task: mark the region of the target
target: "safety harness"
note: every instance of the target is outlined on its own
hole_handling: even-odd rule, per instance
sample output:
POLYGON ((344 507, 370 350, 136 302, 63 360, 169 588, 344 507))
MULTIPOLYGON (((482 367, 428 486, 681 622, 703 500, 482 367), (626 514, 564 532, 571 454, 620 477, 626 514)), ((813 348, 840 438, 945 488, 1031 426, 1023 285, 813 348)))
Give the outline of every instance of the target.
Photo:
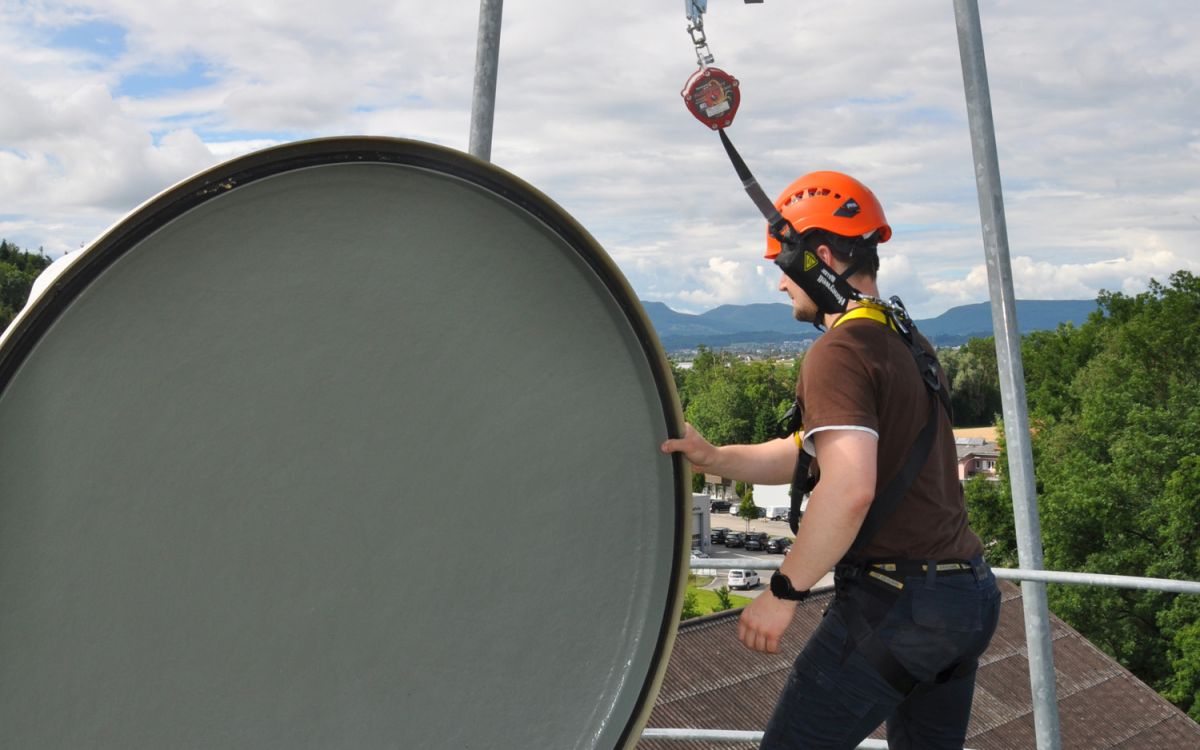
MULTIPOLYGON (((833 324, 834 328, 852 319, 866 318, 888 326, 908 345, 928 393, 929 408, 926 420, 898 472, 874 498, 859 531, 847 552, 835 567, 835 588, 837 601, 849 632, 843 660, 856 648, 886 681, 901 694, 907 695, 922 682, 905 668, 877 635, 878 624, 904 588, 903 577, 917 573, 928 576, 967 573, 980 577, 987 571, 968 561, 927 562, 908 560, 869 562, 862 553, 892 515, 927 461, 938 431, 939 403, 949 419, 951 414, 949 400, 938 378, 939 365, 935 357, 914 341, 911 320, 905 325, 891 311, 872 307, 859 307, 848 311, 833 324), (857 588, 870 598, 864 606, 861 598, 851 597, 851 590, 860 580, 864 583, 857 588)), ((793 534, 798 532, 802 498, 816 486, 817 478, 810 475, 812 455, 805 451, 801 442, 790 491, 791 501, 789 521, 793 534)), ((799 435, 802 427, 802 412, 798 399, 787 416, 784 436, 799 435)), ((954 664, 934 679, 939 682, 969 671, 972 662, 954 664)))
MULTIPOLYGON (((937 410, 940 402, 949 419, 952 415, 950 401, 938 377, 940 366, 935 356, 916 343, 913 337, 915 328, 905 315, 874 307, 860 307, 848 311, 833 324, 835 328, 851 319, 867 318, 888 326, 900 335, 912 354, 930 397, 927 418, 900 470, 873 500, 869 511, 846 557, 858 556, 892 514, 926 462, 937 433, 938 415, 937 410)), ((813 456, 806 451, 798 437, 802 428, 803 420, 801 405, 797 399, 781 421, 780 437, 797 436, 799 453, 793 474, 790 491, 789 525, 794 535, 798 531, 803 497, 815 487, 817 480, 810 472, 813 456)))
MULTIPOLYGON (((875 497, 854 541, 835 569, 835 593, 849 632, 843 659, 856 649, 896 691, 906 696, 923 682, 902 665, 876 633, 879 624, 905 585, 878 570, 862 554, 878 531, 887 523, 928 460, 939 427, 939 403, 952 422, 952 411, 948 396, 939 379, 940 365, 935 356, 918 344, 914 336, 916 329, 901 300, 893 295, 887 303, 859 292, 847 280, 859 269, 856 262, 840 275, 803 246, 803 239, 771 203, 721 127, 720 138, 748 194, 768 222, 770 232, 782 245, 775 263, 803 289, 821 313, 840 314, 833 327, 857 318, 867 318, 888 326, 900 336, 910 352, 930 398, 927 417, 899 471, 875 497), (857 588, 870 597, 865 607, 861 597, 851 596, 851 588, 861 579, 870 582, 857 588), (862 306, 846 310, 851 300, 862 306)), ((788 522, 794 535, 798 532, 803 497, 815 487, 817 480, 810 472, 813 459, 799 440, 798 455, 791 483, 788 522)), ((946 562, 955 568, 942 570, 936 562, 929 575, 964 572, 979 576, 985 573, 966 561, 946 562)), ((799 436, 804 417, 798 400, 785 416, 789 435, 799 436)), ((968 672, 975 666, 971 661, 956 663, 934 678, 937 683, 968 672)), ((896 561, 888 564, 895 570, 922 564, 918 561, 896 561)), ((822 314, 813 323, 820 329, 822 314)))

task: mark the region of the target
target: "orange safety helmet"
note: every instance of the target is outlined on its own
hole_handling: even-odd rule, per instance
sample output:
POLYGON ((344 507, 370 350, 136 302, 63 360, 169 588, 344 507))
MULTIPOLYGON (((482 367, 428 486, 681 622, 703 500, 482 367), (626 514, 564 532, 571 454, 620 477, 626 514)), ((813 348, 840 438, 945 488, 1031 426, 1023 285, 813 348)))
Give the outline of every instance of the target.
MULTIPOLYGON (((775 202, 775 207, 799 234, 814 229, 822 229, 838 235, 850 237, 867 237, 877 232, 878 242, 885 242, 891 237, 891 230, 878 199, 867 187, 857 180, 842 173, 830 171, 820 171, 807 174, 797 179, 786 188, 775 202)), ((781 251, 780 242, 768 232, 765 258, 774 259, 781 251)))

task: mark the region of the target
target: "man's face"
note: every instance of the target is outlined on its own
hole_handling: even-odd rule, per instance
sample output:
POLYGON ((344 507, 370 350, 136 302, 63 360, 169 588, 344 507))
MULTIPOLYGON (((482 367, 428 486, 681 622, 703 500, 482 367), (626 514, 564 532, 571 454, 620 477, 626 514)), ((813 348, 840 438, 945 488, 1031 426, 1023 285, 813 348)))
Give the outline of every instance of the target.
POLYGON ((796 320, 802 322, 815 322, 818 314, 817 307, 810 297, 785 273, 781 273, 778 289, 788 295, 791 300, 793 315, 796 320))

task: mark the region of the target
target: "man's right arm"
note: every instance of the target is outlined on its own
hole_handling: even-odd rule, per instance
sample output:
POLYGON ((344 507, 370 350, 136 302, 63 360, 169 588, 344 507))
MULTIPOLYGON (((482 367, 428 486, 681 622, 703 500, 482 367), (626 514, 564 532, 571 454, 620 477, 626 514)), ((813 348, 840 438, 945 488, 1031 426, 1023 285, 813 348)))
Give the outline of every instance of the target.
POLYGON ((798 455, 798 446, 793 438, 780 438, 758 444, 746 444, 715 446, 710 443, 689 424, 685 424, 684 436, 677 439, 669 439, 662 444, 661 449, 664 453, 682 452, 696 470, 752 484, 782 485, 790 483, 798 455))

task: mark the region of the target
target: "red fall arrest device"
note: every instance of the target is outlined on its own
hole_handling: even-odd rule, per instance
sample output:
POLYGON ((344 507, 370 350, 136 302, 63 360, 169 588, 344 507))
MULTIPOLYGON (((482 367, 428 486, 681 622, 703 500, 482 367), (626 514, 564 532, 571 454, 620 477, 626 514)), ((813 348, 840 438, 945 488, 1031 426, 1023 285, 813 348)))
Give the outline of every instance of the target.
POLYGON ((731 124, 740 103, 739 82, 729 74, 719 69, 711 67, 701 67, 690 76, 681 92, 688 110, 702 123, 715 130, 723 129, 731 124))

